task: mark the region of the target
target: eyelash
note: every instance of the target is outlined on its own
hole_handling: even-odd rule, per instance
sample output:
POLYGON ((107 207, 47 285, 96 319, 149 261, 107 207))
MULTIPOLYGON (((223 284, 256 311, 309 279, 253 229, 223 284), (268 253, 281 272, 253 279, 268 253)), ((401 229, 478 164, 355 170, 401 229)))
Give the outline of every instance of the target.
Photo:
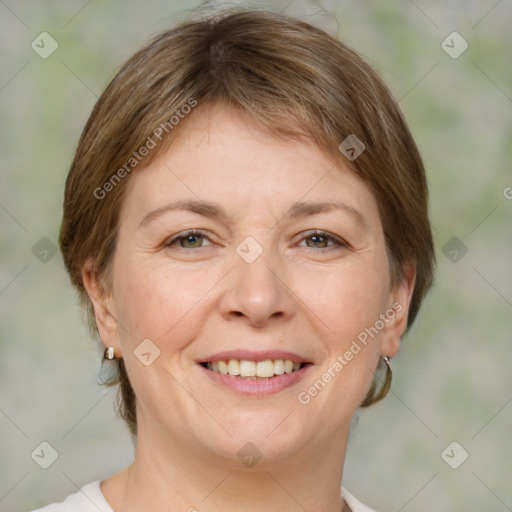
MULTIPOLYGON (((336 246, 348 248, 349 244, 329 233, 321 230, 314 230, 309 232, 308 232, 301 238, 300 242, 314 236, 317 236, 325 238, 330 241, 334 244, 320 249, 334 249, 336 246)), ((209 240, 205 233, 199 230, 190 230, 173 237, 164 242, 163 246, 167 248, 172 247, 174 243, 187 238, 190 236, 199 236, 209 240)), ((195 248, 178 247, 178 249, 183 249, 187 250, 195 248)), ((313 247, 305 247, 309 249, 319 250, 313 247)), ((201 249, 201 247, 196 248, 197 249, 201 249)))

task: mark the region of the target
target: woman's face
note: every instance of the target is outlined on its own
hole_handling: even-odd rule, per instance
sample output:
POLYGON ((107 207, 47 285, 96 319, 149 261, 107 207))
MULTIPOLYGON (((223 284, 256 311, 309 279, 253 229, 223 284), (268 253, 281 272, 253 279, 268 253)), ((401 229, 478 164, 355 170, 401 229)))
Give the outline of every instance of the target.
POLYGON ((112 273, 112 287, 108 296, 97 295, 93 277, 86 275, 87 290, 94 296, 97 320, 103 342, 115 346, 117 356, 123 357, 137 400, 139 439, 188 447, 197 453, 234 460, 256 448, 268 462, 309 449, 320 450, 339 435, 346 436, 352 415, 366 395, 380 355, 394 356, 399 347, 399 338, 405 328, 412 279, 391 291, 387 254, 376 201, 368 187, 347 170, 334 166, 316 146, 304 143, 285 143, 234 111, 217 109, 210 117, 199 116, 190 123, 171 147, 148 167, 133 174, 124 200, 112 273), (294 372, 286 360, 296 363, 294 372))

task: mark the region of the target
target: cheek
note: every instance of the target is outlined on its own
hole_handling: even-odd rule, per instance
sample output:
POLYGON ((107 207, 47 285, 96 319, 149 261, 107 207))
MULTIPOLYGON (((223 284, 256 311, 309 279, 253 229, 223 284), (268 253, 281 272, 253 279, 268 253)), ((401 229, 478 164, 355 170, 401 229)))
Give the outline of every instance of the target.
POLYGON ((173 329, 177 331, 185 327, 189 329, 198 324, 187 321, 187 317, 200 314, 202 301, 216 281, 216 274, 204 270, 195 272, 169 268, 166 264, 144 256, 126 261, 119 260, 118 273, 114 272, 114 287, 116 307, 119 322, 125 328, 132 343, 137 343, 146 338, 154 340, 157 344, 165 339, 173 329))
POLYGON ((321 370, 313 379, 304 390, 308 394, 311 389, 314 397, 317 393, 322 396, 316 403, 316 408, 334 404, 339 415, 353 412, 363 400, 372 382, 380 353, 380 333, 372 329, 385 311, 389 294, 386 268, 379 265, 369 265, 359 266, 353 265, 337 272, 330 272, 325 278, 304 280, 302 296, 307 297, 306 304, 312 312, 316 328, 322 340, 326 354, 321 370), (322 383, 317 385, 319 377, 322 383))
POLYGON ((345 343, 353 339, 366 328, 373 325, 385 308, 388 295, 388 282, 385 271, 378 266, 347 265, 347 267, 315 274, 303 274, 297 278, 300 288, 300 296, 309 310, 313 312, 316 318, 315 323, 333 346, 342 349, 345 343))
POLYGON ((387 278, 386 266, 375 265, 356 268, 352 268, 350 272, 344 272, 332 277, 329 281, 325 293, 318 297, 323 303, 323 308, 318 308, 318 314, 334 333, 326 331, 329 355, 324 370, 330 373, 325 378, 334 383, 324 398, 333 403, 340 404, 347 403, 347 410, 356 408, 364 398, 373 379, 380 352, 380 341, 383 331, 379 329, 381 322, 380 315, 385 313, 389 297, 389 282, 387 278))

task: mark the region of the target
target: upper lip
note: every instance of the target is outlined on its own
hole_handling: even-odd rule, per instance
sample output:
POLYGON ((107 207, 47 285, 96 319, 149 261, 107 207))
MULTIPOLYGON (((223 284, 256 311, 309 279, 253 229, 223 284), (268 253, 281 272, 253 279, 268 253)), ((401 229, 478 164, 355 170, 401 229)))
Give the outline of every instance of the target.
POLYGON ((310 362, 309 360, 293 352, 278 350, 255 351, 247 350, 229 350, 227 351, 219 352, 205 357, 197 361, 199 363, 214 362, 222 360, 228 360, 232 359, 237 360, 259 361, 268 360, 277 360, 281 359, 284 360, 288 359, 294 362, 305 363, 310 362))

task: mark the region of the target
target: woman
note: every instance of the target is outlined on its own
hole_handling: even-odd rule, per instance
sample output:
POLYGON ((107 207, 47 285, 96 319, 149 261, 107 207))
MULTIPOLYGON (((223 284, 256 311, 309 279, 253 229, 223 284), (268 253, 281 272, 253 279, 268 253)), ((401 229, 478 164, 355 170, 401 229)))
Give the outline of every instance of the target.
POLYGON ((264 12, 236 12, 185 24, 158 37, 123 66, 96 104, 80 140, 67 181, 60 243, 67 269, 90 314, 91 325, 105 346, 105 357, 114 367, 121 400, 120 411, 136 441, 135 462, 114 476, 88 484, 60 504, 49 505, 43 511, 137 511, 300 510, 329 512, 369 510, 342 487, 343 465, 351 420, 355 411, 385 397, 392 379, 390 360, 399 350, 401 337, 413 321, 432 280, 434 253, 427 209, 427 187, 421 159, 398 106, 378 76, 352 50, 320 30, 295 19, 264 12))

